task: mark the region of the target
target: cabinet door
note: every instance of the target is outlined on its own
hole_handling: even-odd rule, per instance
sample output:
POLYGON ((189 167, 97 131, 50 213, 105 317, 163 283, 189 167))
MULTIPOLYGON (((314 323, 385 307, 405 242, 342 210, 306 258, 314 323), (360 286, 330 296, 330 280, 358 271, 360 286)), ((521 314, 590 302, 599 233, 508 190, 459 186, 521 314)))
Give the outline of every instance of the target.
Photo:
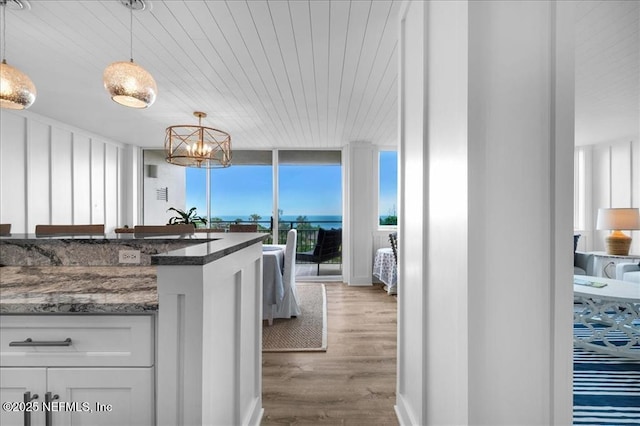
POLYGON ((47 370, 48 378, 48 389, 54 397, 58 395, 58 410, 52 412, 53 426, 68 425, 80 426, 85 425, 97 426, 128 425, 149 425, 154 424, 155 411, 154 398, 154 378, 153 367, 147 368, 51 368, 47 370))
POLYGON ((25 411, 26 407, 23 405, 25 393, 29 392, 31 396, 38 395, 38 399, 33 399, 30 408, 34 410, 27 414, 27 419, 30 415, 31 423, 34 425, 44 424, 44 415, 42 412, 42 403, 46 389, 46 369, 42 368, 0 368, 0 401, 4 404, 0 413, 0 424, 3 426, 24 425, 29 423, 25 416, 25 411), (7 407, 6 403, 10 403, 7 407))

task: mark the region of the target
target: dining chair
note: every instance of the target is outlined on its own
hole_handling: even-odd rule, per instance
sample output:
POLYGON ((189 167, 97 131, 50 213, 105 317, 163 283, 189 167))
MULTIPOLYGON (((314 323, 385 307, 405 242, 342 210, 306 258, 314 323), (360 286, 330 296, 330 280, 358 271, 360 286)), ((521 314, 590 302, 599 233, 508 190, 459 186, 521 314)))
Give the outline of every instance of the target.
POLYGON ((284 267, 282 283, 283 283, 283 299, 279 305, 263 305, 263 318, 268 320, 270 326, 275 318, 287 319, 299 316, 301 312, 300 306, 297 294, 296 281, 296 258, 297 232, 294 228, 288 231, 286 245, 284 251, 284 267))
POLYGON ((87 225, 36 225, 35 230, 36 236, 61 236, 68 235, 66 236, 83 235, 104 235, 105 231, 105 227, 104 224, 91 224, 87 225))
POLYGON ((397 268, 398 259, 397 256, 397 232, 394 232, 389 234, 389 239, 393 255, 394 262, 397 268))
POLYGON ((285 252, 284 263, 283 282, 285 291, 282 306, 282 313, 288 317, 297 316, 300 314, 300 310, 298 300, 296 286, 296 258, 297 236, 297 229, 292 229, 288 231, 285 252))
POLYGON ((178 224, 176 225, 136 225, 134 228, 134 232, 136 236, 143 236, 147 235, 151 236, 168 235, 190 235, 195 233, 195 227, 191 224, 178 224))
POLYGON ((10 235, 11 231, 11 224, 0 224, 0 235, 10 235))
POLYGON ((229 232, 257 232, 258 230, 258 225, 256 224, 230 224, 229 227, 229 232))
POLYGON ((134 228, 124 227, 120 227, 115 229, 115 233, 118 234, 124 234, 135 233, 134 228))

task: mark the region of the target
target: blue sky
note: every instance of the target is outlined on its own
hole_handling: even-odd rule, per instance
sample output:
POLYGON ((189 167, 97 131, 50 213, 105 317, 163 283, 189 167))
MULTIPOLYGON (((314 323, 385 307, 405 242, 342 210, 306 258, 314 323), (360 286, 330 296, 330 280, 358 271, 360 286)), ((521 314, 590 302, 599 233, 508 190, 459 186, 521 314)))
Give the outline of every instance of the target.
MULTIPOLYGON (((315 216, 342 215, 341 170, 340 165, 281 165, 279 172, 279 206, 285 216, 315 216)), ((266 220, 272 215, 272 165, 236 165, 228 168, 211 170, 212 181, 211 185, 212 201, 211 212, 213 217, 245 217, 255 213, 266 220)), ((379 214, 384 216, 395 210, 397 189, 397 155, 395 151, 381 151, 380 156, 380 205, 379 214)), ((205 188, 206 170, 187 167, 186 172, 187 183, 186 208, 196 207, 199 215, 206 215, 205 188)))
MULTIPOLYGON (((302 166, 284 165, 280 167, 280 195, 279 206, 285 216, 342 215, 341 199, 341 169, 339 165, 331 166, 302 166)), ((241 217, 256 213, 266 219, 271 216, 273 187, 272 182, 272 166, 247 166, 243 165, 211 170, 212 217, 228 216, 241 217)), ((206 214, 205 188, 205 169, 187 168, 187 208, 195 206, 201 215, 206 214)))
POLYGON ((397 151, 381 151, 380 154, 379 179, 379 216, 385 216, 391 214, 391 212, 396 212, 397 198, 397 151))

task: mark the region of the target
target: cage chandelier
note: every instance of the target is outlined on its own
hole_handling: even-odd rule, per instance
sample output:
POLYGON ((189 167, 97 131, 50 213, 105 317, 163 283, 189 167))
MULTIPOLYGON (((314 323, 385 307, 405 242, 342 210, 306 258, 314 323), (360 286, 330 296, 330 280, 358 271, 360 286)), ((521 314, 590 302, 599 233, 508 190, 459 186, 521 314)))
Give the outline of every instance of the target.
POLYGON ((35 86, 29 77, 18 69, 12 66, 7 64, 5 57, 6 51, 6 10, 8 3, 20 10, 25 8, 24 2, 17 0, 0 0, 0 5, 2 16, 2 50, 1 54, 2 60, 0 64, 0 107, 10 109, 20 110, 28 108, 33 104, 36 98, 36 90, 35 86))
POLYGON ((130 9, 130 61, 120 61, 110 64, 105 70, 103 74, 103 83, 112 100, 119 104, 133 108, 146 108, 152 105, 155 101, 157 93, 157 85, 152 75, 139 65, 133 62, 133 10, 144 10, 146 6, 143 0, 121 0, 121 4, 130 9))
POLYGON ((202 126, 202 119, 208 115, 203 112, 195 111, 194 116, 198 117, 198 125, 179 125, 171 126, 166 129, 165 146, 166 161, 172 164, 189 167, 208 168, 225 168, 230 166, 232 157, 231 148, 231 136, 226 132, 213 128, 202 126))

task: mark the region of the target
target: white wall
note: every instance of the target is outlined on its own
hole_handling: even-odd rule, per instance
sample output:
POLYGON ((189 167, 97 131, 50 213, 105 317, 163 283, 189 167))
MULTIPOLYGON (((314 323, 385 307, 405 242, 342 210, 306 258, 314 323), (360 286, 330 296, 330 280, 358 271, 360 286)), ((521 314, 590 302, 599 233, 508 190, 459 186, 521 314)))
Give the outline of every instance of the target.
MULTIPOLYGON (((598 209, 610 207, 640 207, 640 143, 637 137, 632 140, 624 140, 587 146, 576 147, 577 152, 582 151, 585 157, 584 168, 584 174, 586 190, 582 197, 578 197, 578 202, 582 203, 585 210, 585 226, 576 228, 576 233, 580 233, 579 250, 588 251, 605 251, 605 245, 604 240, 609 231, 595 231, 598 209)), ((622 231, 633 238, 630 254, 640 254, 640 231, 622 231)))
POLYGON ((399 313, 397 413, 402 424, 430 424, 543 425, 571 423, 571 303, 572 299, 571 270, 573 119, 573 6, 552 2, 471 2, 411 1, 401 16, 400 131, 401 178, 400 215, 399 313))
POLYGON ((125 197, 123 173, 133 164, 124 164, 125 151, 132 150, 130 146, 103 138, 85 131, 27 111, 15 112, 2 109, 0 113, 0 223, 12 223, 12 233, 34 233, 36 224, 104 224, 108 233, 121 224, 123 219, 132 209, 125 197))
MULTIPOLYGON (((165 159, 165 155, 163 150, 144 150, 144 176, 143 180, 144 184, 144 225, 162 225, 167 223, 170 218, 176 215, 174 211, 166 212, 171 207, 184 210, 186 207, 186 168, 167 163, 165 159), (168 188, 168 201, 159 200, 157 196, 157 189, 168 188), (157 178, 148 177, 148 165, 155 165, 157 168, 157 178)), ((200 215, 205 215, 205 212, 201 212, 200 215)))

